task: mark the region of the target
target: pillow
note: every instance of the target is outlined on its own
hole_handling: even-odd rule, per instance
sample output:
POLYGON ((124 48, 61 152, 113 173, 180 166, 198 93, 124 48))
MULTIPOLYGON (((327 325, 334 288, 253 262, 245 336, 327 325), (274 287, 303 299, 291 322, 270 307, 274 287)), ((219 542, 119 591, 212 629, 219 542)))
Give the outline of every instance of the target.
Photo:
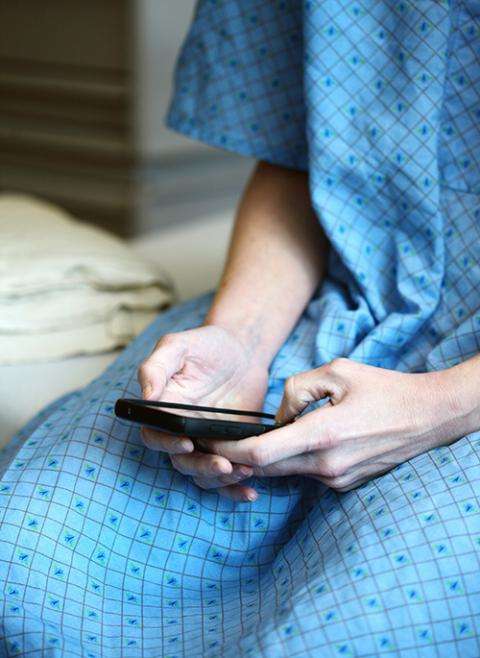
POLYGON ((66 212, 53 204, 25 195, 2 193, 0 199, 0 364, 42 360, 109 350, 126 344, 173 301, 172 285, 163 272, 134 253, 124 241, 97 227, 77 221, 66 212))

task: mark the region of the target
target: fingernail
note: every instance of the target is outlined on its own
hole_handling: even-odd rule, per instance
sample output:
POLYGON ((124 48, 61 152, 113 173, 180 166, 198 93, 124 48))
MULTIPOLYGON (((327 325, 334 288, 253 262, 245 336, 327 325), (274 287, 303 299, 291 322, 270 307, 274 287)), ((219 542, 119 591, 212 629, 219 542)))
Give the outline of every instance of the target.
POLYGON ((179 449, 184 452, 192 452, 193 447, 190 441, 181 441, 179 444, 179 449))
POLYGON ((244 498, 245 502, 251 502, 255 501, 257 497, 256 493, 252 492, 245 494, 244 498))
POLYGON ((243 476, 246 477, 251 475, 252 473, 252 469, 248 467, 244 466, 243 466, 238 469, 238 473, 243 476))

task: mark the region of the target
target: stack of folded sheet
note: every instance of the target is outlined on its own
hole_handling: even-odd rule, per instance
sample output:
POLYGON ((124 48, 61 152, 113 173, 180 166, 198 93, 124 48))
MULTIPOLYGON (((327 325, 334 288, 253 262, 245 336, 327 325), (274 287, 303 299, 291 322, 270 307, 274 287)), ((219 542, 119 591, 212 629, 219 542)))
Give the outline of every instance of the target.
POLYGON ((173 292, 167 276, 155 265, 145 262, 121 240, 98 228, 75 220, 60 208, 32 197, 14 194, 0 194, 0 364, 56 359, 71 355, 97 353, 125 345, 147 325, 158 313, 172 302, 173 292))

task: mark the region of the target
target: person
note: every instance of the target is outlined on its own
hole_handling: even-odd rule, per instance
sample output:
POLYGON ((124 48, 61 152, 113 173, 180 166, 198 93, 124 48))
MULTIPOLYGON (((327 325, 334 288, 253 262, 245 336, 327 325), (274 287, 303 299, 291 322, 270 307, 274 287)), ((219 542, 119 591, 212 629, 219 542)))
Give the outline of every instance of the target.
POLYGON ((0 576, 3 586, 3 654, 63 656, 346 656, 479 656, 479 645, 480 319, 479 89, 478 84, 479 17, 474 3, 383 1, 204 0, 199 3, 177 64, 175 93, 167 120, 171 127, 216 146, 251 156, 257 161, 239 206, 225 270, 217 293, 189 301, 160 315, 95 382, 48 407, 18 434, 3 457, 0 576), (120 421, 112 413, 116 398, 144 398, 275 411, 286 424, 266 435, 229 442, 180 439, 120 421))

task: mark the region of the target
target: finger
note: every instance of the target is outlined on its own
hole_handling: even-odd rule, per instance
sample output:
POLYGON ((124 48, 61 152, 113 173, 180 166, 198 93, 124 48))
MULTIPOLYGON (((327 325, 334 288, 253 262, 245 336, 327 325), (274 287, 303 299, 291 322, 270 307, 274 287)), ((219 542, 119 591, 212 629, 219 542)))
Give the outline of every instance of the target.
POLYGON ((275 418, 279 422, 290 422, 295 418, 311 403, 328 397, 337 401, 344 395, 345 388, 342 383, 339 363, 342 359, 338 359, 324 366, 289 377, 285 382, 283 398, 275 418))
POLYGON ((254 502, 258 497, 257 492, 251 487, 243 485, 230 485, 232 486, 223 487, 216 489, 219 494, 236 502, 254 502))
POLYGON ((173 376, 183 368, 186 351, 186 347, 183 341, 179 337, 174 334, 168 334, 159 340, 150 356, 141 363, 138 370, 138 379, 142 389, 142 395, 144 399, 159 399, 166 385, 173 376))
POLYGON ((146 427, 142 427, 140 432, 142 440, 146 447, 152 450, 165 452, 171 454, 176 454, 189 453, 193 452, 194 448, 193 442, 188 437, 184 437, 169 435, 146 427))
POLYGON ((254 467, 254 475, 265 477, 281 477, 295 475, 299 475, 314 476, 318 475, 319 468, 321 468, 321 461, 318 456, 318 451, 310 453, 306 453, 283 459, 262 467, 254 467))
POLYGON ((183 474, 202 478, 211 478, 231 474, 233 469, 232 464, 226 459, 217 455, 213 455, 195 451, 190 454, 178 454, 170 456, 174 468, 183 474))
POLYGON ((244 464, 262 468, 288 458, 318 450, 329 448, 333 446, 336 434, 332 431, 337 411, 336 407, 326 405, 299 418, 294 422, 265 434, 235 441, 227 441, 213 440, 209 442, 210 452, 223 457, 234 463, 244 464))
POLYGON ((214 477, 207 477, 194 476, 194 481, 203 488, 207 489, 220 488, 239 483, 241 481, 250 478, 253 474, 253 468, 241 465, 234 465, 231 473, 227 475, 222 475, 214 477))
POLYGON ((215 488, 220 495, 236 502, 254 502, 258 497, 258 493, 252 487, 245 485, 233 485, 213 487, 210 486, 210 481, 197 478, 193 478, 197 485, 204 489, 208 489, 215 488))

